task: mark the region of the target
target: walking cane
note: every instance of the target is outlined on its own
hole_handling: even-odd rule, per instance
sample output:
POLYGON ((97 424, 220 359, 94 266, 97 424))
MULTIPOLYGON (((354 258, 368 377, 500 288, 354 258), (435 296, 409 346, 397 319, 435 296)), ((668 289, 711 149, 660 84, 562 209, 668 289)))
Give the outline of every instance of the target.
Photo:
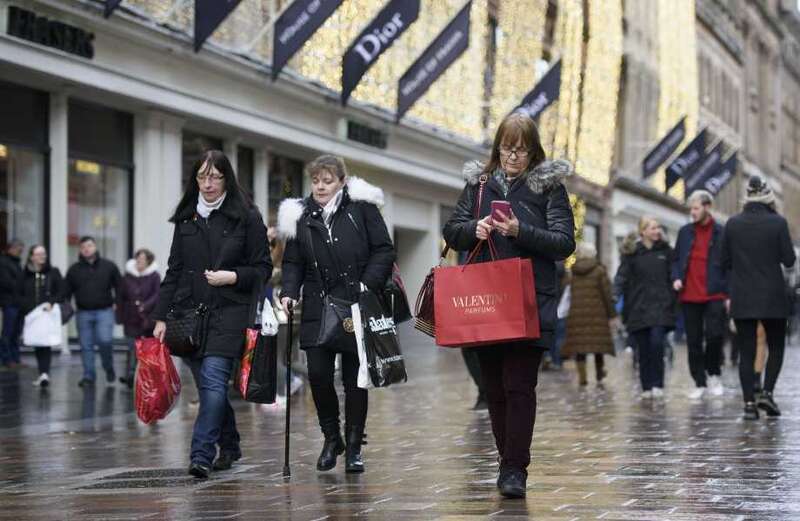
POLYGON ((290 447, 290 430, 291 408, 291 380, 292 376, 291 372, 293 336, 293 306, 290 302, 287 307, 288 315, 288 326, 287 339, 286 356, 285 360, 286 364, 286 395, 285 436, 285 448, 283 474, 284 479, 291 479, 291 472, 289 463, 290 447))

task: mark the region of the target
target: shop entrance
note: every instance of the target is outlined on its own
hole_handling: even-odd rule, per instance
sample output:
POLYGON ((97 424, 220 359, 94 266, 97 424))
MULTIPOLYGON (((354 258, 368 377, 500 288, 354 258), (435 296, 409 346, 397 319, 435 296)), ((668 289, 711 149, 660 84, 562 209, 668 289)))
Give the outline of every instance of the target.
POLYGON ((429 238, 429 233, 402 227, 394 227, 394 241, 398 264, 405 284, 409 302, 412 306, 422 284, 431 267, 431 250, 429 238))

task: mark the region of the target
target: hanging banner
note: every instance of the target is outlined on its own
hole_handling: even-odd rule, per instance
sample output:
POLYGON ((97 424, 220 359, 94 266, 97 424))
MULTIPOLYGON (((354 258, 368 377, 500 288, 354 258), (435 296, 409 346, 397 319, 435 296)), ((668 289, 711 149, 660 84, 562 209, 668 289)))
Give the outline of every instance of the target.
POLYGON ((704 182, 718 171, 721 166, 722 146, 721 140, 701 161, 697 167, 685 180, 685 195, 688 197, 695 190, 701 188, 704 182))
POLYGON ((643 177, 646 178, 656 172, 659 168, 674 152, 684 139, 686 134, 685 125, 685 115, 648 154, 645 158, 642 165, 643 177))
POLYGON ((273 44, 272 77, 273 81, 277 79, 282 69, 295 53, 301 49, 307 40, 311 38, 322 25, 336 10, 342 4, 342 0, 296 0, 282 13, 276 21, 273 30, 273 44))
POLYGON ((105 0, 105 16, 106 18, 110 17, 114 10, 121 4, 122 0, 105 0))
POLYGON ((666 186, 665 191, 669 191, 679 179, 688 177, 698 165, 704 156, 706 145, 706 138, 707 132, 704 128, 681 152, 677 158, 672 161, 666 170, 666 186))
POLYGON ((551 104, 558 100, 560 94, 561 78, 561 60, 559 59, 544 75, 532 91, 527 94, 518 108, 513 112, 521 112, 525 113, 534 119, 551 104))
POLYGON ((703 187, 713 195, 715 196, 735 177, 737 166, 737 154, 735 151, 721 166, 720 168, 703 183, 703 187))
POLYGON ((218 27, 237 6, 241 0, 195 0, 195 52, 199 51, 205 41, 215 32, 218 27))
POLYGON ((400 121, 408 110, 469 46, 471 0, 445 28, 403 75, 398 82, 398 93, 396 121, 400 121))
POLYGON ((353 42, 342 57, 342 88, 341 99, 342 105, 346 105, 351 94, 367 71, 378 59, 405 31, 418 18, 420 6, 420 0, 392 0, 367 26, 353 42))

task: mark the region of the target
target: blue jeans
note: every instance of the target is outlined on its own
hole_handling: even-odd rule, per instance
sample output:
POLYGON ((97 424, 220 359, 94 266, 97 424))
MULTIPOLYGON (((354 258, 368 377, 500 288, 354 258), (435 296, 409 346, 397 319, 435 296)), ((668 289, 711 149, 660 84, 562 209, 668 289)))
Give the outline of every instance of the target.
POLYGON ((566 318, 562 318, 557 320, 555 335, 555 340, 550 350, 550 354, 551 362, 554 366, 559 367, 563 366, 560 352, 566 337, 566 318))
POLYGON ((12 305, 3 306, 2 331, 2 336, 0 339, 0 364, 4 365, 8 365, 12 363, 20 363, 19 337, 20 333, 20 326, 19 307, 12 305))
POLYGON ((666 329, 662 326, 658 326, 639 330, 634 332, 639 353, 639 368, 642 391, 650 391, 655 387, 664 388, 664 345, 666 333, 666 329))
POLYGON ((112 307, 98 310, 79 310, 76 314, 76 318, 84 372, 83 378, 92 381, 96 381, 95 362, 95 345, 99 348, 102 365, 108 377, 113 377, 114 373, 112 354, 112 338, 115 319, 112 307))
POLYGON ((193 432, 191 447, 191 462, 211 466, 217 453, 216 445, 219 444, 220 452, 230 453, 237 457, 241 455, 239 443, 240 439, 236 426, 234 411, 228 399, 228 382, 232 373, 233 359, 215 356, 208 356, 201 359, 190 359, 186 360, 192 372, 198 389, 200 405, 193 432))

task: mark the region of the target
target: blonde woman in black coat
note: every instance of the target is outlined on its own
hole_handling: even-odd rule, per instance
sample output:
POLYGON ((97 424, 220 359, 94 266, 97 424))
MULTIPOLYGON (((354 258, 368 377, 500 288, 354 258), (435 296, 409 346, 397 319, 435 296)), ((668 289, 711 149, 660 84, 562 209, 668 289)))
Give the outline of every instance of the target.
POLYGON ((321 429, 325 439, 317 464, 317 470, 326 471, 334 468, 338 456, 346 452, 346 473, 357 473, 365 471, 361 451, 367 414, 367 391, 356 386, 359 362, 354 335, 350 332, 335 345, 321 346, 317 343, 323 309, 323 292, 348 303, 356 300, 362 283, 371 290, 380 291, 391 274, 395 253, 387 228, 378 208, 383 201, 383 191, 360 179, 348 176, 344 161, 336 156, 324 155, 311 162, 305 170, 312 183, 312 194, 304 199, 292 199, 282 202, 279 211, 279 234, 287 240, 282 266, 282 283, 281 302, 284 308, 294 305, 302 297, 302 323, 299 346, 306 351, 309 379, 321 429), (341 353, 342 377, 345 393, 345 440, 341 436, 339 403, 334 384, 334 358, 341 353))

